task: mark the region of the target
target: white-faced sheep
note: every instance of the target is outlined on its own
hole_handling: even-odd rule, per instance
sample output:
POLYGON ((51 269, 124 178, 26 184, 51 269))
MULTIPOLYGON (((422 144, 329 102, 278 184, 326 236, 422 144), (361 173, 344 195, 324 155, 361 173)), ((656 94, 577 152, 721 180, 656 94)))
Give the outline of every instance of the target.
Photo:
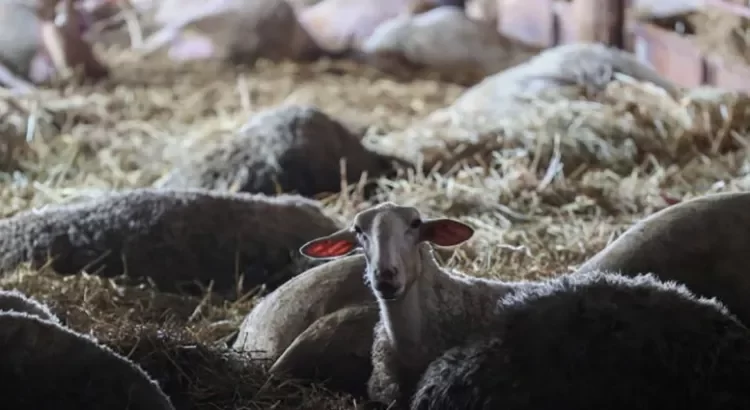
POLYGON ((376 328, 372 356, 374 370, 367 387, 372 400, 399 408, 426 409, 479 409, 502 408, 520 409, 585 408, 685 408, 685 403, 698 403, 707 408, 743 408, 750 404, 750 393, 744 381, 750 372, 750 332, 716 301, 699 300, 679 285, 662 283, 649 276, 630 278, 609 274, 570 277, 543 282, 504 283, 451 273, 441 268, 433 257, 430 243, 440 246, 454 246, 470 238, 474 230, 465 224, 448 219, 423 220, 415 208, 385 203, 357 214, 351 227, 308 243, 300 249, 303 254, 317 258, 341 256, 361 246, 368 260, 367 277, 380 306, 381 318, 376 328), (721 370, 711 367, 717 361, 723 364, 721 370), (541 387, 534 379, 545 381, 541 387))
POLYGON ((719 298, 745 325, 750 325, 750 272, 748 268, 748 252, 750 248, 750 192, 706 195, 674 205, 653 214, 632 226, 613 242, 580 266, 576 272, 595 271, 599 270, 616 272, 629 276, 647 272, 653 273, 663 280, 672 280, 684 284, 693 292, 701 296, 719 298))
POLYGON ((296 193, 308 197, 327 192, 339 192, 341 188, 341 158, 346 160, 346 178, 349 183, 357 183, 365 171, 370 179, 391 174, 399 160, 369 151, 351 131, 321 111, 309 106, 291 105, 268 109, 257 114, 232 138, 218 143, 192 157, 157 183, 157 187, 180 188, 202 188, 227 191, 233 187, 240 191, 273 195, 279 191, 296 193))
POLYGON ((43 409, 80 410, 109 409, 174 410, 171 402, 156 383, 138 366, 88 337, 72 331, 55 322, 22 312, 2 311, 0 315, 0 350, 3 356, 0 362, 0 381, 3 385, 3 409, 14 410, 43 409))
POLYGON ((300 245, 313 238, 337 230, 337 223, 323 214, 317 202, 297 196, 268 197, 261 195, 219 193, 197 190, 175 190, 133 189, 71 204, 24 212, 0 221, 0 271, 7 272, 23 262, 30 262, 36 267, 43 265, 52 257, 51 268, 62 275, 75 274, 83 270, 105 277, 112 277, 124 274, 132 278, 150 278, 161 290, 194 292, 195 281, 207 287, 212 281, 214 291, 227 297, 236 296, 240 283, 242 291, 263 283, 272 289, 311 266, 296 252, 300 245))
POLYGON ((378 319, 378 308, 373 295, 364 281, 366 262, 362 255, 355 255, 323 264, 299 275, 275 290, 258 303, 243 321, 233 348, 241 351, 252 352, 254 357, 274 360, 270 374, 324 382, 332 387, 350 392, 365 393, 363 389, 371 372, 370 352, 372 345, 372 331, 378 319))
POLYGON ((462 223, 448 219, 423 220, 415 208, 397 206, 391 203, 385 203, 356 214, 352 225, 331 235, 308 242, 300 250, 302 254, 312 258, 328 258, 342 256, 361 246, 368 260, 366 277, 380 306, 380 320, 375 329, 373 352, 373 373, 368 383, 369 394, 373 400, 387 404, 396 399, 407 399, 427 365, 446 350, 461 343, 467 334, 481 332, 494 317, 494 308, 499 298, 512 290, 515 285, 458 274, 449 274, 440 267, 433 255, 429 242, 442 246, 453 246, 473 236, 473 230, 462 223), (450 311, 441 310, 441 306, 451 306, 450 311))

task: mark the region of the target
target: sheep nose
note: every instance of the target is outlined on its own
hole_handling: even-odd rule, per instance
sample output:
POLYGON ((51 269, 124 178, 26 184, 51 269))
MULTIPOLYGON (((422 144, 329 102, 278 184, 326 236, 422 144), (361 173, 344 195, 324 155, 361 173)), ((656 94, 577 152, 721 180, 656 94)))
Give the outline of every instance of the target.
POLYGON ((398 272, 396 268, 382 268, 384 269, 379 269, 378 276, 379 280, 388 282, 392 281, 396 278, 397 272, 398 272))

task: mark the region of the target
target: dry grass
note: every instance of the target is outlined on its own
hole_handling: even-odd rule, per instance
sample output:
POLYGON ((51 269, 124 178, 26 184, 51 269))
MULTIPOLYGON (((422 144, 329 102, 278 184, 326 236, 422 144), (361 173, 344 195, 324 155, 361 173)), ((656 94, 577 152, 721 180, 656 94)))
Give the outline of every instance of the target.
MULTIPOLYGON (((4 133, 25 146, 27 113, 36 119, 34 138, 26 148, 16 149, 0 178, 0 215, 7 216, 24 209, 63 202, 101 190, 147 186, 168 171, 173 161, 193 144, 236 129, 254 112, 279 103, 313 103, 332 116, 367 130, 368 142, 420 144, 420 135, 403 136, 406 129, 426 131, 430 124, 445 138, 482 141, 471 166, 456 164, 440 173, 416 174, 397 181, 381 181, 381 194, 370 201, 389 200, 416 206, 429 215, 445 214, 465 220, 477 228, 477 237, 445 261, 470 273, 507 279, 543 277, 572 269, 639 218, 682 199, 711 192, 747 189, 750 171, 746 153, 748 102, 736 96, 685 96, 675 99, 642 85, 621 80, 597 97, 576 91, 563 98, 559 93, 525 103, 522 116, 514 118, 495 116, 493 124, 481 123, 478 113, 462 112, 450 128, 427 115, 454 102, 462 88, 428 80, 399 84, 367 68, 344 62, 321 62, 309 65, 267 64, 251 69, 231 68, 213 64, 174 66, 158 60, 144 62, 127 53, 111 50, 106 56, 116 75, 110 84, 86 88, 65 87, 44 91, 36 106, 28 101, 16 102, 3 121, 4 133), (497 145, 498 135, 512 142, 497 145)), ((356 399, 293 384, 267 384, 259 362, 241 360, 223 348, 255 301, 248 299, 235 302, 185 298, 157 293, 147 288, 122 287, 108 280, 83 275, 63 278, 47 272, 22 270, 1 280, 0 288, 15 288, 50 304, 69 326, 81 332, 91 332, 108 345, 133 358, 162 383, 180 409, 348 409, 356 407, 356 399)), ((344 218, 369 205, 355 191, 324 199, 329 213, 344 218)))

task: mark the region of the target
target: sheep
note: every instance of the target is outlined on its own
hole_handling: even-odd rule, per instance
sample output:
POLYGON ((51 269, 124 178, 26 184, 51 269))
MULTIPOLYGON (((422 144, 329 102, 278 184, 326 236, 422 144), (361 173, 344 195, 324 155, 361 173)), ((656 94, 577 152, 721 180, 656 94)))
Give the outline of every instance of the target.
POLYGON ((495 318, 494 309, 498 299, 524 282, 512 283, 473 277, 455 272, 451 274, 439 266, 428 242, 441 246, 454 246, 470 238, 474 232, 472 228, 460 222, 444 218, 423 220, 417 209, 386 202, 356 214, 352 224, 330 235, 312 240, 300 248, 301 254, 314 259, 340 257, 362 246, 368 262, 366 277, 380 309, 380 318, 374 330, 372 353, 373 370, 367 388, 370 399, 387 405, 395 401, 402 406, 406 404, 422 373, 431 362, 447 349, 459 344, 467 334, 480 332, 495 318), (449 312, 439 310, 441 306, 452 306, 449 312), (453 333, 444 329, 462 329, 453 333))
POLYGON ((405 70, 427 68, 452 81, 468 84, 475 84, 489 75, 497 73, 527 60, 537 49, 509 39, 498 33, 496 27, 468 17, 462 8, 453 6, 436 8, 417 15, 402 15, 382 23, 362 45, 363 59, 386 72, 398 74, 405 70))
POLYGON ((7 311, 25 313, 38 318, 60 324, 59 319, 50 311, 48 307, 16 290, 0 290, 0 313, 9 312, 7 311))
POLYGON ((249 2, 242 0, 222 0, 200 1, 170 0, 159 3, 155 21, 163 26, 143 42, 139 49, 145 54, 150 54, 169 45, 168 55, 175 60, 191 60, 209 58, 220 58, 234 63, 251 64, 262 58, 278 61, 289 59, 301 61, 308 61, 318 58, 323 52, 298 20, 294 9, 287 1, 271 0, 256 0, 249 2))
MULTIPOLYGON (((640 81, 650 82, 663 89, 671 95, 677 95, 680 90, 677 86, 663 77, 652 67, 641 61, 632 53, 602 44, 572 43, 547 49, 534 56, 527 61, 488 77, 481 82, 465 92, 448 109, 457 112, 482 110, 490 112, 492 107, 502 104, 507 105, 511 110, 514 104, 506 104, 523 95, 532 96, 547 89, 570 85, 580 85, 593 93, 606 87, 618 73, 632 77, 640 81)), ((432 114, 440 116, 447 110, 441 110, 432 114)), ((494 116, 500 115, 496 109, 490 114, 494 116)))
POLYGON ((427 367, 411 403, 410 410, 466 409, 542 410, 563 408, 627 410, 636 409, 735 409, 750 408, 750 330, 742 324, 717 300, 697 297, 681 284, 661 281, 651 274, 629 277, 603 272, 590 272, 583 274, 568 274, 524 288, 500 300, 495 311, 500 319, 493 330, 450 349, 427 367))
POLYGON ((238 336, 232 347, 236 350, 254 353, 254 357, 274 361, 269 374, 327 383, 331 387, 354 393, 365 394, 363 389, 371 372, 370 351, 372 344, 372 331, 378 319, 378 309, 373 296, 363 278, 366 266, 365 258, 360 254, 322 264, 299 275, 270 293, 255 306, 242 322, 238 336))
POLYGON ((83 38, 82 33, 88 28, 82 22, 85 17, 82 12, 74 9, 71 0, 1 0, 0 5, 0 84, 19 92, 29 92, 34 89, 34 85, 48 82, 56 72, 64 74, 66 70, 81 68, 85 77, 96 80, 109 76, 109 69, 97 59, 90 45, 83 38), (55 23, 56 9, 60 3, 64 6, 66 17, 65 25, 59 26, 55 23))
POLYGON ((372 354, 373 371, 367 386, 370 399, 396 408, 427 409, 552 408, 637 408, 638 398, 621 397, 643 390, 642 403, 663 409, 678 394, 684 394, 686 401, 707 404, 750 404, 750 390, 739 384, 745 374, 731 375, 735 368, 740 374, 750 356, 750 333, 719 301, 698 299, 677 283, 661 283, 650 274, 632 278, 606 273, 571 276, 539 282, 507 282, 472 277, 442 269, 433 257, 431 245, 455 246, 473 237, 473 228, 460 222, 444 218, 423 220, 417 209, 388 202, 358 213, 351 226, 325 237, 312 240, 301 247, 300 252, 310 258, 335 258, 362 247, 367 259, 367 278, 380 308, 380 319, 375 327, 372 354), (542 394, 536 396, 537 382, 525 390, 514 384, 516 375, 544 378, 545 374, 535 375, 535 365, 541 373, 550 372, 542 394), (737 362, 728 373, 709 381, 713 360, 737 362), (675 378, 681 381, 673 385, 682 387, 693 374, 685 375, 679 371, 696 368, 702 376, 689 383, 692 396, 669 384, 675 378), (573 379, 576 364, 587 370, 584 379, 573 379), (575 392, 569 407, 560 397, 568 390, 575 392), (729 344, 737 348, 724 357, 718 349, 729 344), (662 362, 663 348, 675 350, 662 362), (607 350, 591 349, 607 341, 607 350), (595 392, 585 396, 582 390, 593 387, 595 392), (520 367, 513 365, 520 360, 529 360, 520 367), (501 350, 510 345, 517 350, 501 350), (609 333, 612 340, 601 340, 609 333), (629 406, 618 407, 622 400, 629 406), (653 377, 643 376, 651 370, 653 377), (502 366, 511 365, 505 373, 502 366), (660 387, 649 391, 652 384, 660 387))
POLYGON ((313 107, 304 105, 287 105, 268 109, 258 113, 230 139, 211 146, 196 155, 155 183, 158 188, 202 188, 220 190, 235 188, 240 191, 274 195, 279 189, 285 192, 292 191, 306 197, 310 197, 327 192, 339 192, 341 188, 341 158, 346 160, 346 175, 348 183, 357 183, 365 171, 370 178, 392 175, 395 171, 394 164, 406 164, 394 157, 386 157, 366 149, 355 135, 337 121, 313 107))
POLYGON ((750 304, 746 298, 750 293, 750 278, 747 254, 750 244, 750 192, 738 192, 706 195, 671 206, 653 214, 635 224, 602 250, 579 266, 576 272, 586 272, 599 270, 612 271, 629 276, 645 272, 653 273, 663 280, 672 280, 686 285, 692 292, 705 297, 717 297, 744 323, 750 326, 750 304))
POLYGON ((202 289, 190 285, 194 280, 207 287, 213 281, 213 291, 228 298, 236 297, 238 292, 263 284, 271 290, 312 265, 303 258, 296 256, 297 248, 309 239, 337 230, 338 224, 323 214, 318 202, 297 196, 285 195, 271 198, 261 195, 219 193, 202 190, 161 190, 150 188, 141 188, 114 193, 85 201, 23 212, 0 222, 0 272, 9 272, 24 262, 31 262, 34 269, 46 264, 49 256, 53 257, 50 267, 59 274, 70 275, 84 270, 108 278, 124 274, 131 278, 149 277, 160 290, 171 292, 200 293, 202 289))
POLYGON ((0 365, 0 381, 4 389, 2 407, 7 410, 52 409, 70 410, 105 409, 174 410, 170 400, 162 391, 158 384, 137 365, 106 347, 99 345, 94 339, 65 328, 58 323, 25 313, 4 311, 0 315, 0 350, 4 355, 0 365))

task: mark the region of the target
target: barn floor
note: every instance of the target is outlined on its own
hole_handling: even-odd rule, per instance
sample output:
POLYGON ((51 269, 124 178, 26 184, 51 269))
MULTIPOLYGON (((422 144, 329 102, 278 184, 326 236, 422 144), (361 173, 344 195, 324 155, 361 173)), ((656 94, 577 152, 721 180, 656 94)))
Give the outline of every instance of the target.
MULTIPOLYGON (((48 91, 43 105, 50 111, 40 117, 37 135, 21 158, 16 158, 15 171, 0 174, 0 215, 7 216, 24 209, 64 201, 99 190, 147 186, 169 170, 171 162, 192 143, 238 128, 252 112, 284 102, 314 104, 329 114, 374 136, 402 129, 435 110, 449 104, 462 92, 462 87, 426 80, 400 84, 364 67, 342 62, 321 62, 309 65, 265 64, 249 70, 206 64, 176 67, 155 61, 143 64, 127 54, 112 52, 107 59, 115 71, 114 86, 48 91), (51 127, 50 119, 62 127, 61 134, 51 127)), ((625 176, 594 168, 549 181, 526 162, 508 163, 502 171, 464 169, 462 174, 416 177, 394 183, 383 183, 381 198, 419 206, 425 212, 461 218, 479 227, 479 239, 459 249, 449 263, 470 273, 507 279, 540 277, 572 269, 640 217, 687 197, 715 191, 744 190, 748 173, 744 150, 714 155, 689 151, 679 165, 633 164, 625 176)), ((251 296, 233 304, 163 295, 145 288, 124 288, 92 276, 58 277, 51 273, 22 271, 2 279, 1 288, 16 288, 49 304, 72 329, 95 335, 106 344, 133 358, 162 383, 180 409, 353 409, 357 404, 356 399, 298 385, 267 386, 262 374, 250 369, 235 369, 227 365, 229 357, 213 346, 230 338, 253 303, 251 296)), ((348 195, 325 200, 332 215, 346 216, 365 205, 359 197, 348 195)), ((6 122, 21 121, 22 116, 11 113, 6 122)))

